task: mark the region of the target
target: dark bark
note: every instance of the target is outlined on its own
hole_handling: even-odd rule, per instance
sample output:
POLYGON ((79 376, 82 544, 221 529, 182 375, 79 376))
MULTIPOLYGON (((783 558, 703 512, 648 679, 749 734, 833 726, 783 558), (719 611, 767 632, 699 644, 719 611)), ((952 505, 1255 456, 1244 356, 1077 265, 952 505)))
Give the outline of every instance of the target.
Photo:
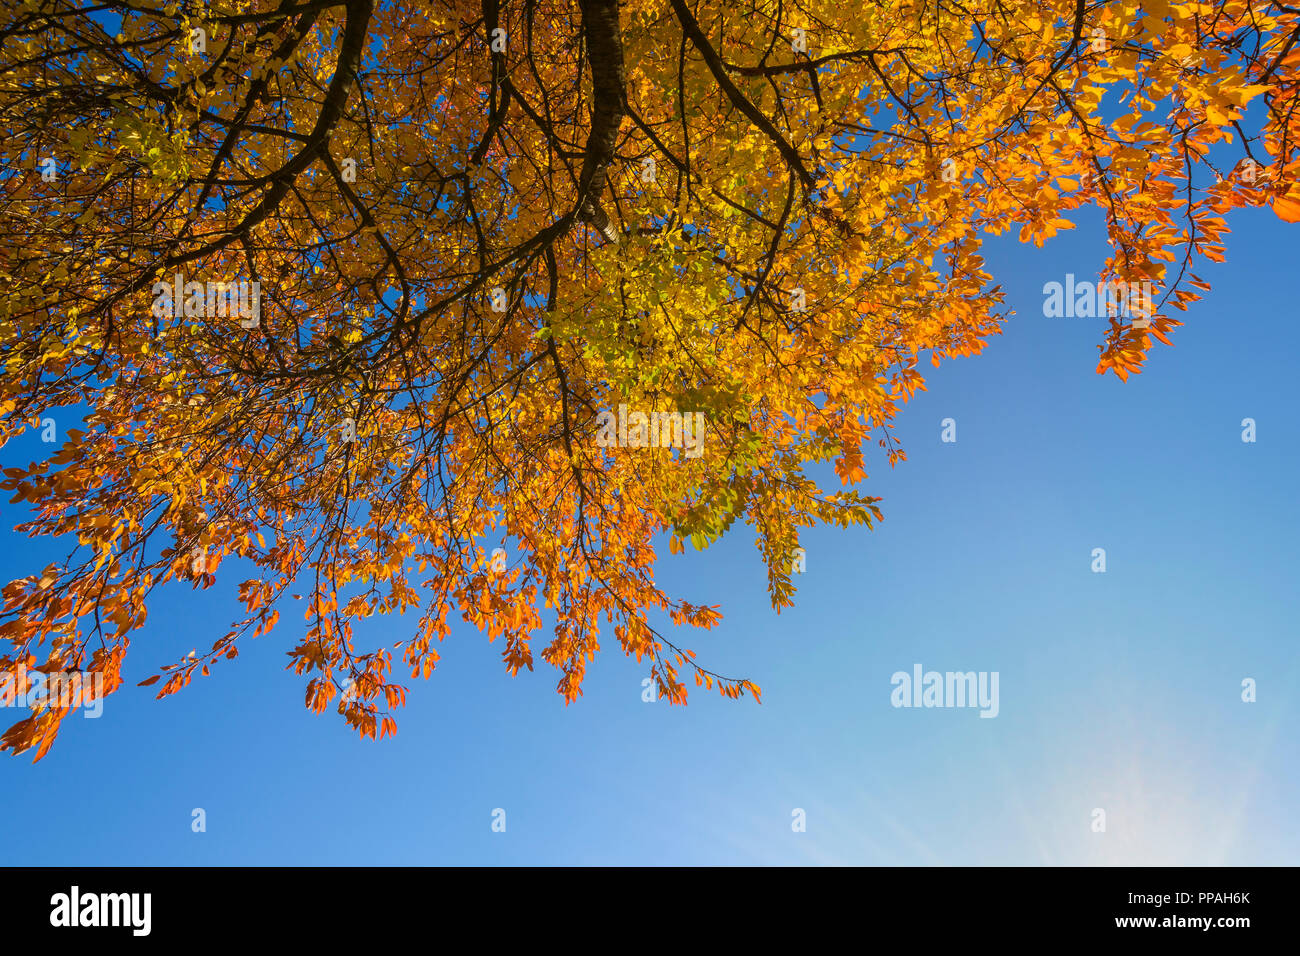
POLYGON ((617 233, 598 203, 607 183, 607 171, 614 158, 617 137, 624 113, 625 91, 625 74, 620 32, 618 0, 580 0, 588 57, 591 65, 594 101, 591 132, 587 141, 579 182, 578 219, 595 227, 611 241, 617 241, 617 233))
POLYGON ((767 117, 739 90, 727 75, 725 66, 720 57, 708 40, 684 0, 671 0, 672 6, 686 36, 699 51, 716 81, 733 105, 749 119, 753 125, 772 141, 806 188, 812 190, 815 180, 805 166, 799 154, 767 117))

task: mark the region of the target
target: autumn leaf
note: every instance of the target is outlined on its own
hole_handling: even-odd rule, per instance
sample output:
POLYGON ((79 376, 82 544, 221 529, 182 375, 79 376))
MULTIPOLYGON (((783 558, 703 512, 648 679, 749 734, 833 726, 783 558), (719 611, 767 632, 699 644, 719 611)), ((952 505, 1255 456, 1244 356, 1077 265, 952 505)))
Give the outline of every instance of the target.
POLYGON ((1287 196, 1279 196, 1274 198, 1272 205, 1273 210, 1278 217, 1284 221, 1291 223, 1300 222, 1300 199, 1287 196))

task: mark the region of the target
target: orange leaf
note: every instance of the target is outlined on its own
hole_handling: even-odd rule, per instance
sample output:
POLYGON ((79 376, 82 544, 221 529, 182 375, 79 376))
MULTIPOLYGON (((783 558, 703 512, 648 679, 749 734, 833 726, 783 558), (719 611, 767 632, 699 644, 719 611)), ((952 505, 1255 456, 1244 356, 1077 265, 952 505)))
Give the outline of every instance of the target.
POLYGON ((1272 207, 1276 215, 1284 221, 1292 223, 1300 222, 1300 201, 1286 196, 1275 197, 1272 207))

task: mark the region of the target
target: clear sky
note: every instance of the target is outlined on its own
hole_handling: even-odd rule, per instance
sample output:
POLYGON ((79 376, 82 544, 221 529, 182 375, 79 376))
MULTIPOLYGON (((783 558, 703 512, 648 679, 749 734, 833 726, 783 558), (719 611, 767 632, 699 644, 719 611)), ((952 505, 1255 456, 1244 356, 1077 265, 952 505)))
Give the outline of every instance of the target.
MULTIPOLYGON (((883 496, 884 521, 875 532, 821 528, 806 534, 807 562, 794 610, 772 612, 752 532, 739 524, 712 550, 662 558, 658 575, 673 595, 723 605, 719 629, 679 635, 708 668, 762 685, 763 705, 697 692, 687 708, 642 702, 642 667, 610 649, 589 666, 584 697, 566 709, 548 665, 510 679, 494 646, 468 624, 455 629, 429 682, 413 681, 395 740, 360 742, 332 709, 319 717, 303 708, 303 679, 283 670, 302 619, 290 607, 278 629, 164 702, 133 683, 225 631, 239 574, 220 572, 210 591, 164 590, 126 660, 127 687, 107 700, 98 721, 72 716, 46 759, 0 757, 0 864, 1298 864, 1298 605, 1297 405, 1296 232, 1262 209, 1232 214, 1227 263, 1200 270, 1215 288, 1128 384, 1094 374, 1102 319, 1043 317, 1043 283, 1095 277, 1107 251, 1101 229, 1081 226, 1038 249, 1004 238, 987 246, 989 266, 1017 314, 980 356, 925 369, 929 388, 902 410, 897 431, 910 459, 891 470, 873 445, 864 491, 883 496), (925 670, 998 672, 998 716, 984 720, 974 708, 893 708, 891 677, 918 664, 925 670), (942 419, 956 419, 957 442, 941 442, 942 419), (1242 442, 1242 418, 1257 421, 1257 442, 1242 442), (1106 549, 1106 573, 1093 573, 1093 548, 1106 549), (191 831, 193 809, 205 810, 207 832, 191 831), (1242 701, 1243 679, 1256 680, 1257 701, 1242 701), (1105 832, 1092 832, 1096 808, 1105 811, 1105 832), (492 830, 495 809, 505 810, 505 832, 492 830)), ((0 502, 0 583, 35 571, 64 550, 8 532, 23 512, 0 502)), ((34 431, 0 450, 0 464, 24 463, 51 452, 34 431)), ((372 639, 393 641, 412 624, 396 618, 367 621, 372 639)))

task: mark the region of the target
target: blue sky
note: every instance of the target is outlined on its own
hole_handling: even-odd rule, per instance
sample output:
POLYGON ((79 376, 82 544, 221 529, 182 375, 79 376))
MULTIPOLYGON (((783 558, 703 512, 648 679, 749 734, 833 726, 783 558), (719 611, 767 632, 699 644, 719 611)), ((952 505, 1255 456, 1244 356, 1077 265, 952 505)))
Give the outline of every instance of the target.
MULTIPOLYGON (((804 535, 807 563, 794 610, 772 612, 752 532, 740 525, 708 552, 663 557, 658 574, 670 593, 723 606, 720 628, 681 636, 707 667, 763 686, 763 705, 697 693, 686 709, 642 701, 642 667, 608 650, 589 667, 584 696, 566 709, 547 665, 510 679, 494 646, 468 624, 453 631, 430 682, 414 682, 394 740, 360 742, 332 710, 319 717, 303 708, 303 680, 284 670, 298 615, 165 702, 133 683, 220 634, 235 614, 233 574, 203 593, 175 587, 162 594, 127 658, 128 686, 106 701, 101 719, 71 718, 46 759, 0 757, 0 863, 40 865, 247 864, 1297 864, 1297 677, 1297 437, 1294 231, 1263 209, 1233 215, 1227 263, 1201 271, 1215 288, 1128 384, 1094 374, 1102 319, 1042 317, 1043 283, 1095 276, 1107 250, 1100 228, 1078 228, 1037 249, 1005 238, 987 245, 989 266, 1017 314, 981 355, 926 369, 929 388, 902 410, 897 431, 910 459, 892 470, 873 447, 864 491, 885 497, 878 530, 818 528, 804 535), (999 673, 999 716, 982 720, 976 709, 891 707, 891 675, 914 668, 999 673), (941 443, 941 420, 957 419, 957 442, 941 443), (1257 420, 1257 442, 1241 441, 1244 417, 1257 420), (1257 681, 1257 702, 1241 701, 1242 679, 1257 681), (1106 548, 1107 572, 1091 572, 1096 547, 1106 548), (191 832, 193 809, 205 810, 207 832, 191 832), (1106 810, 1106 832, 1091 831, 1094 808, 1106 810), (495 809, 505 810, 505 833, 492 830, 495 809), (804 810, 806 831, 791 829, 794 810, 804 810)), ((3 531, 2 580, 38 571, 59 549, 3 531)), ((0 464, 24 463, 51 451, 34 431, 0 451, 0 464)), ((397 617, 370 623, 374 639, 394 641, 412 625, 397 617)), ((0 503, 5 530, 21 519, 14 506, 0 503)))

